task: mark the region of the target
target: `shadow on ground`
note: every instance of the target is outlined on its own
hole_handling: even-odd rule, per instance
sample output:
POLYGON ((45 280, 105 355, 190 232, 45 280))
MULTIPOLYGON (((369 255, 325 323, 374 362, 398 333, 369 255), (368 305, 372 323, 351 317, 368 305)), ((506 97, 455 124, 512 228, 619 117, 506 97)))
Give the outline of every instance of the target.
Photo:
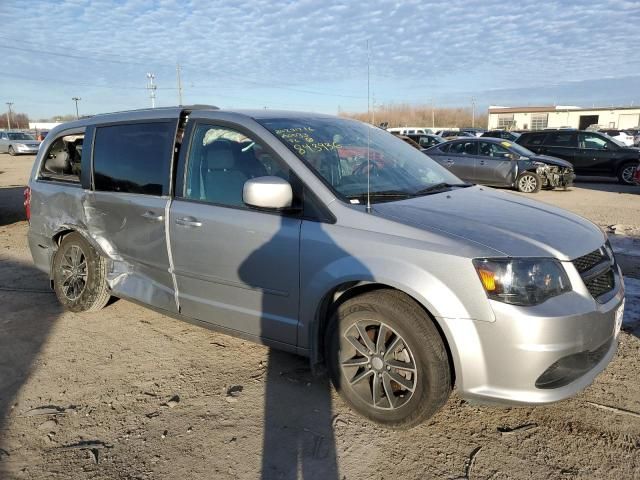
POLYGON ((24 202, 24 191, 25 187, 6 187, 4 188, 0 188, 0 226, 8 225, 20 221, 26 220, 23 202, 24 202))
POLYGON ((12 478, 16 472, 12 469, 11 458, 12 452, 3 445, 5 437, 4 433, 11 418, 28 407, 16 403, 16 397, 35 368, 37 358, 50 333, 52 327, 62 311, 53 293, 48 287, 48 280, 44 274, 28 263, 19 261, 2 259, 0 263, 0 344, 0 478, 12 478), (34 310, 40 314, 34 315, 34 310))

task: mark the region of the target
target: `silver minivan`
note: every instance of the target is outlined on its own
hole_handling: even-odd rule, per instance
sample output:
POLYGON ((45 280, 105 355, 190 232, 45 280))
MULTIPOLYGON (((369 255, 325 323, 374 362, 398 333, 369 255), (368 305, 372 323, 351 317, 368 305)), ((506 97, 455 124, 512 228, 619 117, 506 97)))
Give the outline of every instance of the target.
POLYGON ((623 313, 624 286, 621 273, 603 230, 585 219, 560 209, 490 188, 466 184, 428 157, 388 132, 361 122, 325 115, 270 111, 225 111, 212 107, 197 106, 154 109, 101 115, 58 126, 42 142, 24 199, 30 221, 28 241, 36 266, 48 273, 59 301, 71 311, 96 311, 105 306, 111 296, 128 299, 168 315, 309 357, 313 366, 325 365, 337 390, 351 407, 371 420, 393 428, 410 428, 434 414, 446 401, 454 385, 463 398, 505 404, 539 404, 566 399, 588 386, 614 356, 623 313))

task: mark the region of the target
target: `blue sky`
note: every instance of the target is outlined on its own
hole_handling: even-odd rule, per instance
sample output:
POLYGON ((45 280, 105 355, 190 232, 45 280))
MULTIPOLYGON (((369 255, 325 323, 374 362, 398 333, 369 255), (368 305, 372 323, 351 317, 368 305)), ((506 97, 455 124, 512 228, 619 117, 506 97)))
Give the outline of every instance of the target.
POLYGON ((365 2, 324 0, 275 1, 87 0, 3 0, 0 10, 0 53, 3 67, 0 71, 0 105, 12 100, 14 108, 35 118, 74 112, 72 96, 81 96, 80 114, 148 107, 150 103, 145 87, 147 71, 156 74, 158 106, 177 104, 176 63, 181 63, 185 103, 203 103, 240 108, 266 107, 327 112, 367 110, 367 40, 371 45, 371 90, 377 103, 432 103, 442 106, 469 106, 473 96, 481 109, 489 104, 512 105, 540 104, 619 105, 640 104, 640 0, 559 1, 523 0, 519 2, 452 0, 446 2, 369 0, 365 2))

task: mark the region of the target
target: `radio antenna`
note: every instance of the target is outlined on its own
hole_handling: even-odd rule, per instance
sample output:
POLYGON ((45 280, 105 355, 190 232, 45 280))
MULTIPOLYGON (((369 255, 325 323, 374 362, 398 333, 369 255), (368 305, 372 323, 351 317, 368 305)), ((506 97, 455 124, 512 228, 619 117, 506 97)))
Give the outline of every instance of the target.
POLYGON ((371 128, 372 128, 370 124, 371 120, 370 111, 370 51, 369 40, 367 40, 367 124, 369 124, 369 127, 367 127, 367 189, 366 210, 367 214, 371 212, 370 194, 370 174, 371 170, 370 159, 370 132, 371 128))

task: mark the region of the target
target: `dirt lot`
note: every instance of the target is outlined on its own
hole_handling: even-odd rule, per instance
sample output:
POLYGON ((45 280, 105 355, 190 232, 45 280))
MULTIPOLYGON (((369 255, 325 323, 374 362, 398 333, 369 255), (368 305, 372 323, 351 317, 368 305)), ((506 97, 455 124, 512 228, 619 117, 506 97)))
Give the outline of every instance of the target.
MULTIPOLYGON (((445 408, 427 423, 408 432, 391 432, 375 427, 349 411, 322 376, 311 376, 306 360, 176 321, 123 301, 116 301, 100 313, 88 315, 61 311, 44 275, 34 270, 25 240, 27 225, 22 218, 22 192, 33 158, 0 156, 0 479, 41 479, 60 478, 89 479, 255 479, 374 479, 481 478, 504 479, 592 478, 613 479, 640 478, 640 311, 640 280, 629 279, 628 307, 617 357, 591 387, 577 397, 554 405, 532 408, 498 408, 470 405, 454 393, 445 408)), ((568 192, 542 192, 537 198, 574 210, 603 225, 625 224, 629 233, 640 220, 640 191, 591 181, 568 192)), ((637 277, 638 258, 630 239, 625 269, 637 277)))

